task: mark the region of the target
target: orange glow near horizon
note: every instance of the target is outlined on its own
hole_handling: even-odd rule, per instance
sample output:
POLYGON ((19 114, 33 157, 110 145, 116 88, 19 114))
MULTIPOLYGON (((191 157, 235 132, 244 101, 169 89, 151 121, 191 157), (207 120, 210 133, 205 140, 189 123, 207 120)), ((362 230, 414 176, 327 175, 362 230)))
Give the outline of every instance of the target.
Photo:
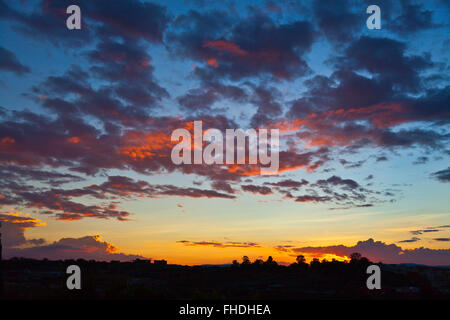
POLYGON ((257 258, 266 261, 270 255, 278 264, 287 265, 295 263, 298 255, 303 255, 308 264, 316 257, 319 261, 326 260, 330 262, 334 260, 342 262, 347 262, 351 259, 346 256, 341 256, 331 253, 298 253, 290 251, 282 252, 270 247, 262 245, 251 247, 234 247, 214 246, 212 240, 210 245, 196 245, 188 244, 186 245, 180 244, 164 246, 156 246, 151 249, 153 254, 143 255, 154 260, 165 259, 170 264, 190 265, 213 264, 231 264, 233 260, 237 260, 241 264, 243 256, 247 256, 253 263, 257 258))

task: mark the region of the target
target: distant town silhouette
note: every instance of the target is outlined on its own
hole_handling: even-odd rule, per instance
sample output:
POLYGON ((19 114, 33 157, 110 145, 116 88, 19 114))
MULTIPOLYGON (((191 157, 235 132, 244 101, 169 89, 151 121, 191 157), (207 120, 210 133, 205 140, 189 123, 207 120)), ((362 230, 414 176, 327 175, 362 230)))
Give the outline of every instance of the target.
POLYGON ((446 299, 450 298, 449 268, 406 264, 396 265, 377 263, 382 271, 381 290, 369 290, 366 286, 367 277, 366 268, 373 263, 358 253, 353 253, 349 262, 332 261, 313 259, 308 265, 303 255, 299 255, 294 263, 288 266, 280 265, 269 256, 267 260, 257 259, 252 261, 246 256, 227 265, 186 266, 169 264, 164 260, 137 259, 129 262, 112 261, 104 262, 84 259, 51 261, 46 259, 40 260, 21 258, 13 258, 2 261, 3 288, 2 299, 182 299, 195 300, 199 299, 214 300, 248 299, 253 300, 265 299, 278 300, 303 299, 408 299, 431 298, 446 299), (67 290, 66 285, 66 267, 75 264, 81 268, 81 290, 67 290))

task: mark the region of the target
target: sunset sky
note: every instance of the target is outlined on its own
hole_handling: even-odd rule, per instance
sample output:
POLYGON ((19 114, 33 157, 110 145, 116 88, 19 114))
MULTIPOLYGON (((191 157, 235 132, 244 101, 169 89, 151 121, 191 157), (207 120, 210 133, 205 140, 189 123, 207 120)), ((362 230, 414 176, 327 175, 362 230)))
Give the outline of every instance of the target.
POLYGON ((139 256, 182 264, 223 264, 246 255, 251 259, 272 257, 278 262, 292 263, 299 253, 311 258, 343 259, 356 251, 377 262, 450 265, 450 74, 449 1, 215 1, 199 0, 157 1, 45 1, 0 1, 0 212, 4 256, 62 259, 69 258, 132 260, 139 256), (280 129, 280 170, 277 175, 261 176, 255 165, 175 165, 171 160, 171 132, 178 128, 192 129, 195 120, 202 120, 204 129, 271 128, 280 129), (82 30, 66 29, 66 7, 75 3, 81 8, 82 30), (366 7, 376 3, 381 9, 381 30, 368 30, 366 7))

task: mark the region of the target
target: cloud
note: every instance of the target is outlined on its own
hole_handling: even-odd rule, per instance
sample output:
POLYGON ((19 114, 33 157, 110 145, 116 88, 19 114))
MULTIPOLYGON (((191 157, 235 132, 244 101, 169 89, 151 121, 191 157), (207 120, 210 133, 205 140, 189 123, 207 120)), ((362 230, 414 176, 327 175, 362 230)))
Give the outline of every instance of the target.
POLYGON ((247 185, 241 185, 242 190, 247 191, 245 192, 250 192, 255 194, 268 195, 273 193, 271 189, 270 188, 265 186, 247 185))
POLYGON ((264 184, 270 185, 275 187, 284 188, 289 188, 295 190, 299 190, 297 189, 308 184, 310 183, 307 180, 303 179, 299 181, 297 181, 290 179, 286 179, 278 182, 267 182, 264 184))
POLYGON ((101 238, 98 234, 93 236, 86 236, 78 238, 63 238, 50 244, 20 249, 15 248, 9 249, 5 249, 5 258, 22 257, 36 259, 42 259, 46 258, 50 260, 81 259, 89 260, 106 261, 116 260, 123 261, 128 261, 138 259, 142 259, 143 257, 139 255, 120 253, 118 248, 105 241, 101 241, 101 238))
POLYGON ((332 200, 332 198, 327 196, 308 195, 301 195, 296 197, 295 196, 295 201, 298 202, 327 202, 332 200))
POLYGON ((180 207, 181 213, 185 214, 186 212, 186 211, 183 205, 178 203, 177 206, 179 209, 180 207))
POLYGON ((329 186, 329 185, 338 186, 343 186, 345 189, 350 190, 360 188, 359 184, 355 181, 351 179, 343 179, 337 176, 333 176, 325 180, 318 180, 315 185, 320 186, 318 187, 325 188, 329 186))
POLYGON ((88 0, 79 5, 86 7, 86 15, 91 19, 104 24, 105 29, 100 29, 99 33, 103 35, 119 35, 125 38, 143 39, 149 42, 156 43, 162 43, 164 32, 170 19, 167 14, 165 7, 156 3, 148 2, 144 2, 137 0, 130 0, 125 3, 121 2, 111 2, 107 0, 102 0, 93 2, 88 0))
POLYGON ((274 247, 274 249, 280 252, 290 252, 291 248, 295 247, 291 245, 278 245, 274 247))
POLYGON ((406 240, 397 241, 400 243, 410 243, 420 241, 421 239, 417 237, 413 237, 413 238, 406 240))
POLYGON ((429 10, 424 9, 422 4, 409 3, 405 2, 400 2, 401 10, 398 10, 399 14, 393 18, 386 24, 386 28, 404 36, 407 35, 412 35, 418 31, 423 31, 432 28, 437 27, 437 24, 434 23, 432 18, 433 12, 429 10))
POLYGON ((21 212, 14 212, 10 211, 8 212, 0 213, 0 218, 2 238, 3 243, 2 243, 5 248, 10 248, 31 245, 37 245, 42 244, 46 241, 43 239, 26 239, 24 233, 28 229, 40 226, 44 226, 45 222, 35 218, 29 216, 21 212))
POLYGON ((312 6, 315 19, 323 35, 333 42, 345 42, 351 40, 355 35, 359 25, 363 24, 363 18, 359 15, 353 12, 349 1, 341 1, 338 3, 332 0, 327 0, 319 2, 314 2, 312 6))
POLYGON ((24 166, 4 165, 0 165, 0 177, 4 180, 19 182, 23 183, 30 180, 43 182, 52 186, 58 186, 62 184, 73 182, 79 182, 84 181, 84 178, 79 176, 68 173, 62 173, 54 171, 50 171, 42 170, 39 168, 31 168, 24 166))
POLYGON ((436 228, 430 228, 430 229, 414 230, 409 232, 414 235, 419 235, 424 233, 435 232, 442 231, 436 228))
POLYGON ((343 69, 348 68, 352 70, 363 70, 379 77, 381 81, 386 81, 392 83, 400 89, 416 91, 419 87, 419 71, 424 70, 432 66, 429 56, 412 56, 406 55, 406 44, 399 41, 387 38, 375 38, 363 36, 356 40, 349 45, 345 52, 345 56, 339 60, 340 66, 343 69), (388 61, 385 57, 389 57, 388 61))
POLYGON ((230 184, 224 181, 216 181, 211 184, 211 185, 213 189, 224 191, 230 194, 236 193, 235 192, 235 191, 231 186, 230 184))
POLYGON ((348 209, 354 207, 364 208, 365 207, 372 207, 374 203, 367 203, 368 201, 373 202, 379 202, 386 201, 379 197, 380 193, 372 191, 363 187, 357 182, 351 179, 344 179, 335 175, 327 179, 319 179, 314 183, 310 183, 308 188, 305 190, 310 194, 297 195, 287 194, 288 198, 292 198, 297 202, 305 202, 326 203, 331 202, 343 206, 338 208, 330 208, 333 209, 348 209))
POLYGON ((213 82, 204 84, 200 87, 195 89, 191 89, 186 93, 178 97, 177 100, 182 109, 192 112, 198 112, 211 111, 212 106, 217 102, 228 100, 239 103, 244 102, 248 100, 248 94, 243 88, 232 85, 226 85, 213 82))
POLYGON ((143 257, 143 256, 120 253, 118 248, 107 242, 101 240, 99 235, 76 238, 63 238, 52 243, 47 243, 46 239, 30 239, 25 236, 25 231, 31 228, 46 226, 45 222, 20 212, 7 211, 9 212, 0 213, 0 218, 4 257, 8 259, 14 257, 21 257, 37 259, 42 259, 46 258, 51 260, 80 259, 103 261, 118 260, 125 261, 143 257))
POLYGON ((236 198, 235 196, 222 193, 213 190, 209 190, 194 188, 184 188, 178 187, 171 185, 160 185, 159 189, 157 194, 161 195, 176 196, 188 197, 199 198, 203 197, 212 198, 217 198, 232 199, 236 198))
POLYGON ((14 53, 0 46, 0 70, 8 71, 13 72, 19 75, 22 75, 30 72, 30 68, 27 67, 20 63, 14 53))
POLYGON ((41 40, 46 40, 58 46, 78 47, 86 45, 96 36, 105 38, 112 37, 120 37, 124 39, 143 39, 152 43, 161 43, 169 18, 164 7, 157 4, 135 0, 125 2, 110 2, 106 0, 93 1, 85 0, 78 0, 77 4, 82 8, 82 32, 72 32, 64 27, 67 16, 65 8, 74 3, 68 0, 61 0, 51 1, 41 0, 31 11, 27 10, 17 11, 4 3, 0 4, 0 15, 3 19, 12 21, 16 29, 26 36, 41 40))
POLYGON ((95 218, 115 218, 121 221, 126 221, 132 213, 120 209, 118 200, 122 200, 142 198, 153 198, 169 196, 174 196, 196 198, 213 198, 234 199, 236 196, 212 190, 192 187, 180 187, 173 185, 153 185, 141 180, 134 180, 125 176, 109 176, 107 180, 101 184, 92 184, 84 187, 71 189, 61 189, 53 188, 46 190, 31 187, 27 190, 21 186, 16 184, 10 185, 10 194, 13 198, 16 204, 20 204, 29 208, 34 208, 45 214, 51 214, 62 220, 76 220, 88 217, 95 218), (86 205, 79 202, 75 202, 73 198, 88 197, 101 200, 107 200, 109 202, 92 205, 86 205))
POLYGON ((174 21, 173 28, 168 34, 167 39, 171 50, 184 58, 188 57, 200 62, 206 62, 213 59, 217 63, 212 67, 207 65, 197 67, 194 72, 200 79, 207 81, 220 78, 237 80, 266 75, 276 78, 285 79, 306 75, 310 70, 306 63, 301 56, 308 52, 314 40, 314 33, 311 24, 306 21, 295 21, 285 24, 277 24, 268 16, 255 15, 244 19, 237 19, 224 12, 214 10, 202 12, 192 11, 177 17, 174 21))
POLYGON ((259 247, 261 246, 257 243, 251 242, 238 242, 230 241, 226 242, 210 241, 199 241, 193 242, 195 241, 180 240, 182 241, 177 241, 177 243, 182 243, 183 245, 190 246, 209 246, 219 248, 250 248, 259 247))
POLYGON ((432 173, 431 176, 441 182, 450 182, 450 167, 446 168, 448 169, 445 169, 432 173))
POLYGON ((417 165, 420 164, 424 164, 428 162, 429 160, 429 158, 425 156, 421 156, 419 157, 412 163, 417 165))
POLYGON ((359 241, 355 246, 347 246, 341 245, 321 247, 304 247, 291 249, 293 253, 299 254, 303 253, 318 254, 334 254, 340 256, 350 256, 351 253, 356 252, 360 253, 371 261, 376 262, 391 263, 389 264, 410 263, 432 265, 450 265, 450 249, 429 249, 421 247, 414 249, 404 249, 394 244, 389 244, 379 241, 374 241, 372 238, 365 241, 359 241))

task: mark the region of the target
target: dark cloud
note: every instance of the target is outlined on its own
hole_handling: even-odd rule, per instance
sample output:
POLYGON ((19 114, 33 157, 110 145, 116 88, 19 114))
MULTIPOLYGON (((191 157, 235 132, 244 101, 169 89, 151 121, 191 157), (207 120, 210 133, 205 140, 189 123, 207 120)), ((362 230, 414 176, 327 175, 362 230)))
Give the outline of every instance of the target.
POLYGON ((250 100, 257 108, 256 112, 252 118, 251 123, 251 127, 259 127, 270 122, 270 119, 276 118, 282 114, 282 108, 280 103, 278 102, 280 97, 282 96, 279 90, 274 87, 267 87, 259 86, 254 88, 253 96, 250 100))
POLYGON ((295 246, 289 245, 277 245, 279 246, 275 246, 274 249, 281 252, 290 252, 290 249, 294 247, 295 246))
POLYGON ((295 199, 296 202, 327 202, 332 200, 332 198, 328 196, 307 195, 300 195, 302 196, 297 196, 295 199))
POLYGON ((200 198, 204 197, 211 198, 217 198, 232 199, 236 198, 236 196, 218 192, 213 190, 209 190, 194 188, 183 188, 171 185, 162 185, 158 187, 159 189, 158 194, 162 195, 173 196, 191 197, 196 198, 200 198))
POLYGON ((420 164, 424 164, 428 162, 429 158, 425 156, 421 156, 419 157, 412 163, 417 165, 420 164))
POLYGON ((236 102, 244 102, 248 100, 247 92, 240 87, 232 85, 225 85, 217 83, 211 83, 198 88, 189 90, 187 93, 177 98, 178 103, 182 108, 191 112, 203 111, 210 111, 213 104, 219 101, 223 101, 225 99, 236 102))
POLYGON ((115 41, 104 40, 99 42, 94 49, 86 53, 87 58, 92 62, 89 73, 77 66, 72 66, 62 75, 48 77, 38 85, 33 88, 33 94, 47 97, 38 101, 46 108, 63 115, 72 114, 79 114, 95 116, 103 122, 112 121, 130 126, 143 123, 150 118, 148 112, 158 106, 163 98, 169 97, 168 92, 158 84, 153 75, 154 68, 151 63, 151 57, 147 54, 145 46, 132 41, 122 43, 115 41), (93 88, 88 81, 90 76, 99 78, 109 83, 109 85, 93 88))
POLYGON ((211 184, 212 188, 213 188, 217 190, 224 191, 228 193, 233 194, 235 191, 231 186, 230 184, 224 181, 215 181, 211 184))
POLYGON ((278 190, 288 198, 292 199, 297 202, 332 203, 341 206, 329 208, 331 210, 341 210, 353 208, 369 208, 374 206, 374 203, 380 203, 388 201, 387 197, 391 197, 395 194, 386 192, 383 194, 378 191, 373 191, 363 187, 357 182, 351 179, 346 179, 336 176, 332 176, 327 179, 320 179, 313 183, 309 183, 306 194, 296 195, 290 192, 298 189, 291 189, 288 191, 278 190))
POLYGON ((333 176, 325 180, 322 179, 317 181, 315 185, 316 185, 322 188, 326 188, 331 185, 336 186, 342 186, 346 189, 349 190, 353 190, 361 187, 360 186, 356 181, 355 181, 351 179, 343 179, 337 176, 333 176))
POLYGON ((36 259, 42 259, 46 258, 51 260, 80 259, 103 261, 119 260, 124 261, 137 259, 143 257, 136 255, 130 255, 119 252, 118 248, 107 242, 101 241, 100 236, 88 236, 77 238, 64 238, 49 244, 43 239, 29 239, 24 234, 27 229, 43 226, 46 223, 21 212, 10 212, 0 213, 0 220, 3 239, 3 253, 5 258, 22 257, 36 259))
MULTIPOLYGON (((354 151, 363 146, 371 144, 389 149, 408 148, 417 146, 429 149, 444 149, 450 137, 445 130, 427 129, 415 127, 400 130, 393 128, 400 124, 427 121, 438 126, 445 125, 450 120, 450 110, 448 106, 449 92, 448 87, 426 88, 422 80, 424 72, 437 72, 438 67, 429 54, 415 55, 409 53, 407 43, 388 38, 375 38, 363 36, 350 42, 341 53, 337 53, 338 57, 330 60, 334 67, 334 71, 329 77, 318 75, 305 81, 306 91, 300 98, 291 102, 287 115, 291 120, 290 125, 298 130, 297 137, 315 146, 346 146, 354 151), (415 93, 414 97, 407 93, 415 93)), ((363 164, 362 160, 351 164, 345 159, 343 165, 350 167, 357 167, 363 164)))
POLYGON ((326 253, 349 257, 352 252, 357 252, 368 258, 371 261, 395 264, 404 263, 412 263, 430 265, 450 265, 450 249, 429 249, 421 247, 414 249, 404 249, 394 244, 389 244, 379 241, 374 241, 372 238, 365 241, 360 241, 354 246, 347 246, 341 245, 322 247, 305 247, 291 249, 295 254, 308 253, 313 254, 326 253))
POLYGON ((204 189, 189 187, 180 187, 173 185, 152 185, 144 181, 134 180, 124 176, 110 176, 107 181, 101 184, 94 184, 79 188, 72 189, 42 188, 36 188, 22 181, 14 182, 8 180, 4 180, 1 185, 3 191, 0 198, 0 204, 13 204, 34 209, 43 214, 54 215, 57 219, 64 220, 77 220, 88 217, 95 218, 114 218, 125 222, 132 213, 119 209, 120 201, 141 198, 154 198, 168 196, 173 196, 197 198, 215 198, 232 199, 236 198, 234 195, 213 190, 204 189), (99 200, 108 201, 105 203, 86 205, 73 199, 87 197, 99 200))
POLYGON ((30 68, 21 64, 14 53, 0 46, 0 70, 3 70, 13 72, 19 75, 22 75, 30 72, 30 68))
POLYGON ((392 84, 397 89, 404 90, 417 91, 420 86, 420 82, 419 71, 432 67, 433 65, 430 60, 430 56, 410 56, 406 54, 406 44, 399 41, 387 38, 374 38, 364 36, 351 43, 345 51, 345 56, 339 59, 339 67, 342 69, 348 69, 358 71, 365 71, 369 72, 380 79, 380 81, 392 84))
POLYGON ((163 34, 170 20, 165 7, 159 4, 150 2, 144 2, 137 0, 132 0, 125 2, 113 2, 106 0, 98 1, 83 1, 80 5, 84 7, 87 16, 94 21, 104 23, 99 33, 104 36, 109 35, 115 36, 118 35, 127 38, 143 39, 149 42, 160 43, 163 41, 163 34))
POLYGON ((412 237, 411 239, 398 241, 400 243, 410 243, 420 241, 421 239, 417 237, 412 237))
POLYGON ((303 179, 299 181, 294 180, 290 179, 286 179, 278 182, 266 182, 267 185, 284 188, 291 188, 297 190, 298 188, 306 185, 310 183, 307 180, 303 179))
POLYGON ((57 219, 62 220, 77 220, 88 217, 95 218, 115 218, 121 221, 126 221, 131 213, 124 210, 119 209, 117 203, 112 202, 105 204, 87 205, 70 200, 71 196, 83 196, 88 193, 82 190, 80 193, 63 192, 59 194, 57 190, 49 190, 51 191, 39 192, 17 192, 18 200, 28 207, 42 210, 40 213, 56 215, 57 219))
POLYGON ((403 36, 407 35, 411 35, 419 31, 423 31, 437 26, 433 21, 432 17, 434 12, 424 9, 422 4, 410 3, 406 1, 400 1, 401 9, 399 10, 400 14, 391 19, 388 23, 386 23, 384 27, 403 36))
POLYGON ((162 43, 163 35, 169 21, 165 7, 151 2, 142 2, 138 0, 132 0, 125 2, 112 2, 105 0, 94 1, 82 0, 71 1, 67 0, 58 0, 54 1, 42 0, 29 14, 26 10, 17 11, 2 2, 0 6, 0 18, 13 21, 15 29, 28 36, 41 41, 47 40, 56 45, 62 45, 70 47, 87 45, 96 35, 103 38, 112 37, 120 37, 124 39, 143 39, 152 43, 162 43), (82 30, 74 32, 66 27, 66 8, 73 4, 79 5, 82 12, 82 30))
POLYGON ((367 160, 363 160, 352 162, 345 159, 340 159, 339 161, 346 169, 357 168, 361 167, 365 162, 367 160))
POLYGON ((414 230, 410 231, 411 234, 416 235, 420 235, 424 233, 437 232, 441 231, 441 228, 445 228, 447 226, 442 226, 438 227, 429 227, 425 229, 414 230))
POLYGON ((304 21, 296 21, 289 24, 276 24, 267 16, 252 16, 246 19, 233 19, 227 13, 216 11, 210 11, 202 13, 192 11, 188 13, 177 17, 174 22, 174 27, 167 37, 171 50, 184 57, 189 57, 198 61, 206 63, 205 67, 197 67, 194 72, 203 80, 226 78, 237 80, 260 75, 269 75, 276 78, 288 79, 309 73, 309 68, 301 56, 309 50, 313 42, 314 36, 311 24, 304 21))
POLYGON ((358 14, 352 11, 350 2, 346 0, 337 2, 332 0, 324 0, 326 1, 313 2, 313 12, 319 28, 323 35, 333 42, 346 42, 352 39, 364 23, 365 17, 362 13, 358 14))
POLYGON ((271 188, 265 186, 249 185, 241 185, 242 190, 247 192, 256 193, 254 194, 268 195, 273 193, 271 189, 271 188))
POLYGON ((64 238, 47 245, 34 246, 29 248, 15 248, 5 249, 5 257, 9 258, 16 257, 22 257, 36 259, 62 260, 73 259, 80 259, 102 261, 109 261, 114 260, 125 261, 129 261, 137 259, 142 259, 143 257, 139 255, 120 253, 118 248, 105 241, 101 241, 101 237, 97 235, 93 236, 86 236, 78 238, 64 238))
POLYGON ((23 233, 28 229, 40 226, 45 225, 45 223, 38 219, 31 217, 20 212, 13 212, 9 211, 9 212, 0 213, 0 219, 2 239, 4 248, 11 248, 23 246, 36 245, 41 245, 46 241, 43 239, 27 239, 23 233))
POLYGON ((57 46, 77 47, 84 46, 92 40, 92 31, 83 23, 82 28, 82 32, 73 32, 66 27, 66 20, 68 16, 65 9, 70 5, 75 4, 74 1, 58 0, 56 1, 42 0, 28 14, 27 10, 21 10, 17 11, 11 7, 7 5, 5 1, 0 2, 0 18, 12 21, 12 27, 24 35, 39 41, 46 40, 57 46))
POLYGON ((61 173, 53 171, 49 171, 41 170, 41 168, 32 168, 20 166, 8 165, 0 165, 0 176, 3 181, 2 186, 5 182, 9 181, 9 182, 13 181, 17 183, 19 182, 23 183, 30 180, 43 182, 52 186, 58 186, 62 184, 73 182, 79 182, 84 181, 84 178, 79 176, 66 173, 61 173))
POLYGON ((165 89, 158 85, 153 76, 154 66, 153 68, 151 58, 146 51, 146 47, 133 41, 127 41, 122 43, 104 40, 98 43, 96 49, 87 53, 88 57, 94 64, 91 68, 92 73, 96 76, 109 81, 115 84, 114 93, 121 98, 136 106, 150 106, 164 97, 170 96, 165 89))
POLYGON ((450 241, 450 238, 434 238, 433 240, 437 241, 444 242, 450 241))
POLYGON ((431 176, 441 182, 450 182, 450 166, 449 168, 438 171, 431 174, 431 176))
POLYGON ((184 240, 180 241, 177 241, 177 242, 187 246, 209 246, 219 248, 250 248, 259 247, 261 246, 257 243, 251 242, 237 242, 231 241, 227 242, 209 241, 191 241, 184 240))

